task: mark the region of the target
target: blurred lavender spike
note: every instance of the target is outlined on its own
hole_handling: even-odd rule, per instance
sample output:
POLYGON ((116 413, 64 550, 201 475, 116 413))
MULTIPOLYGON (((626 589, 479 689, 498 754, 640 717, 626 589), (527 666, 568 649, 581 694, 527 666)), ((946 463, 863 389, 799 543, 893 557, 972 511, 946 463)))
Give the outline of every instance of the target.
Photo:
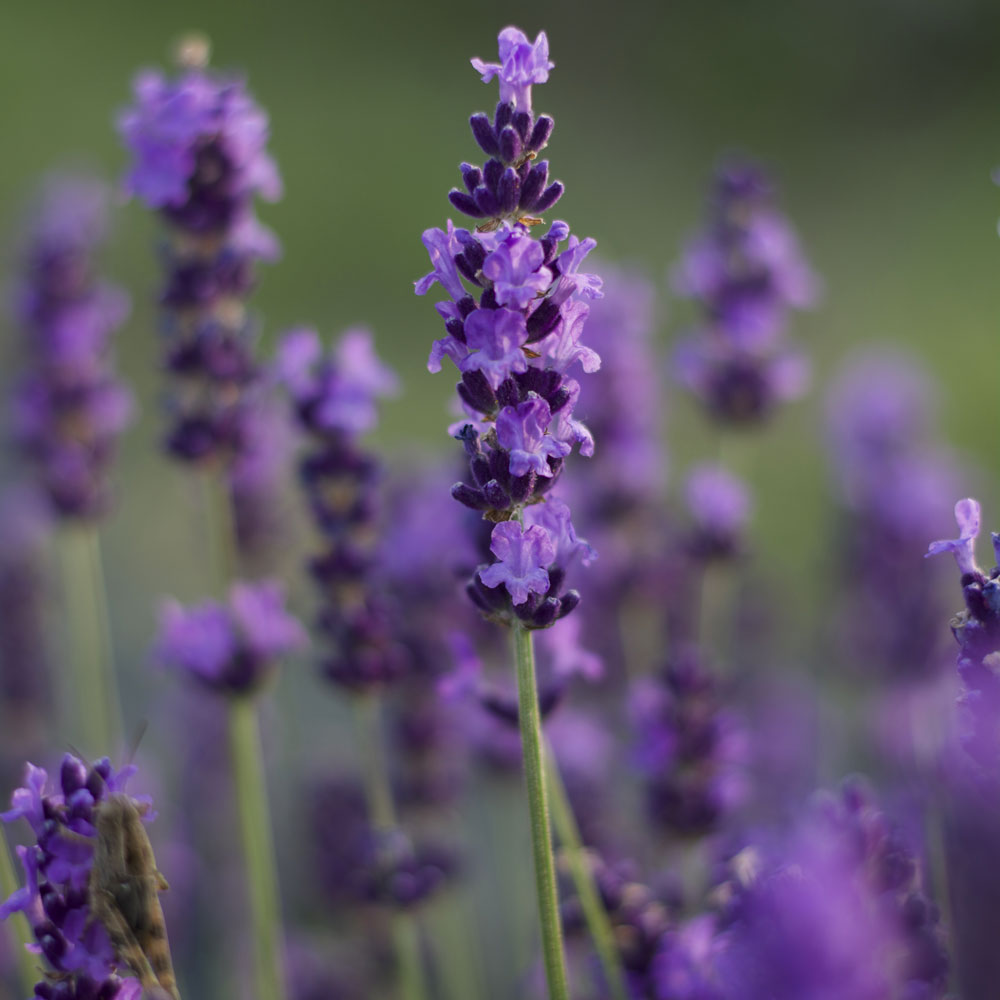
POLYGON ((87 175, 53 174, 46 180, 21 250, 21 269, 15 289, 14 315, 24 334, 26 369, 14 388, 11 417, 14 439, 35 470, 38 481, 56 516, 63 519, 93 521, 106 511, 110 502, 108 475, 118 439, 133 417, 132 395, 115 374, 111 335, 128 318, 129 300, 122 290, 99 279, 95 256, 107 237, 109 189, 102 181, 87 175))
POLYGON ((757 423, 781 403, 799 397, 808 385, 808 363, 785 338, 791 312, 814 306, 820 286, 804 257, 792 227, 776 207, 774 185, 762 168, 752 162, 734 159, 721 164, 712 182, 706 226, 688 244, 672 278, 676 293, 696 302, 702 314, 700 330, 677 345, 673 365, 675 378, 698 398, 712 416, 725 424, 757 423))

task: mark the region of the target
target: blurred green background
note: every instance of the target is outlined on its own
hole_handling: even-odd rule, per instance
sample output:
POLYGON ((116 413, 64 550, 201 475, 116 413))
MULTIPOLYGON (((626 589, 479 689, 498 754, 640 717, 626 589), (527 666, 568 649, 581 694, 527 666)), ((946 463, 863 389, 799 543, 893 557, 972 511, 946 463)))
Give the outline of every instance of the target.
MULTIPOLYGON (((271 5, 178 0, 168 3, 5 3, 0 64, 4 148, 0 192, 5 272, 13 266, 16 232, 41 172, 78 162, 117 178, 126 164, 113 125, 138 67, 168 64, 171 43, 185 31, 200 29, 214 40, 214 65, 243 71, 272 122, 272 150, 285 179, 285 198, 260 212, 285 246, 281 263, 262 268, 255 298, 267 349, 290 324, 314 324, 328 339, 354 323, 372 327, 381 353, 401 375, 405 393, 387 405, 374 444, 388 452, 456 449, 445 434, 454 373, 430 376, 425 367, 429 343, 441 333, 432 298, 415 298, 411 283, 429 269, 419 234, 454 214, 446 198, 461 160, 480 158, 466 123, 471 111, 493 109, 497 87, 480 84, 469 57, 495 58, 497 29, 514 22, 530 34, 547 29, 556 68, 534 103, 558 123, 547 156, 568 190, 555 214, 598 242, 603 259, 640 266, 661 289, 663 347, 678 333, 687 310, 668 301, 667 270, 702 214, 706 180, 719 154, 736 148, 775 167, 789 214, 826 289, 821 308, 795 322, 816 367, 814 392, 737 453, 757 495, 755 542, 774 579, 784 578, 782 618, 818 625, 823 608, 795 615, 825 590, 817 581, 830 564, 832 499, 822 434, 822 393, 841 359, 861 345, 885 339, 918 351, 941 379, 943 431, 980 468, 967 485, 981 494, 987 524, 1000 525, 996 423, 1000 195, 989 176, 1000 160, 1000 4, 992 0, 849 0, 845 2, 511 2, 506 5, 300 2, 271 5)), ((144 663, 159 597, 202 598, 210 591, 193 493, 181 470, 161 458, 156 313, 158 224, 140 204, 122 204, 106 270, 134 296, 133 317, 119 339, 120 366, 141 400, 141 419, 126 437, 117 474, 119 507, 102 531, 119 663, 144 663)), ((698 411, 665 381, 669 462, 676 471, 715 447, 698 411)), ((312 673, 288 671, 280 697, 319 718, 345 722, 333 699, 316 699, 312 673)), ((170 683, 127 668, 120 673, 135 718, 149 713, 148 684, 167 691, 170 683)), ((315 749, 305 726, 286 726, 289 756, 315 749)), ((328 725, 320 738, 327 748, 350 741, 351 729, 328 725)), ((816 644, 805 625, 794 640, 801 652, 816 644)), ((296 606, 306 614, 312 602, 301 582, 296 606)), ((9 346, 18 332, 0 323, 9 346)), ((9 379, 14 351, 3 349, 9 379)))
MULTIPOLYGON (((828 480, 820 436, 822 388, 841 357, 857 345, 885 337, 922 353, 944 382, 943 419, 949 438, 982 464, 986 520, 1000 522, 994 494, 998 242, 994 225, 1000 206, 989 172, 1000 160, 1000 5, 984 0, 854 0, 840 3, 744 2, 421 4, 412 3, 243 5, 178 0, 172 3, 6 4, 3 30, 4 168, 0 175, 0 217, 8 248, 38 174, 70 159, 119 177, 125 161, 112 124, 127 101, 136 68, 167 63, 171 41, 188 29, 204 30, 214 41, 214 65, 244 70, 273 124, 272 148, 287 185, 284 201, 261 210, 285 246, 281 263, 263 268, 256 300, 267 344, 289 324, 313 323, 328 337, 351 324, 366 323, 404 382, 405 394, 387 406, 376 443, 389 450, 453 447, 444 432, 454 376, 429 376, 424 367, 429 343, 440 331, 431 301, 413 297, 412 282, 428 269, 419 233, 453 215, 445 194, 458 180, 457 163, 478 156, 466 123, 471 111, 492 108, 497 96, 469 67, 470 56, 495 57, 497 29, 508 23, 548 32, 556 68, 534 103, 558 122, 548 156, 568 190, 557 211, 579 234, 595 236, 605 259, 639 264, 664 292, 664 342, 677 332, 667 300, 666 272, 701 213, 706 177, 720 153, 739 148, 774 165, 783 186, 784 203, 826 288, 823 307, 797 324, 816 362, 816 392, 778 420, 743 462, 758 491, 758 538, 777 572, 803 577, 814 568, 825 543, 828 480)), ((148 644, 155 596, 171 591, 190 598, 203 593, 184 477, 157 456, 159 376, 157 372, 155 220, 138 204, 126 204, 107 260, 109 273, 133 292, 135 313, 119 341, 123 371, 137 388, 144 414, 123 445, 119 512, 104 530, 119 642, 134 656, 148 644)), ((680 467, 707 447, 700 416, 675 392, 669 414, 670 465, 680 467)))

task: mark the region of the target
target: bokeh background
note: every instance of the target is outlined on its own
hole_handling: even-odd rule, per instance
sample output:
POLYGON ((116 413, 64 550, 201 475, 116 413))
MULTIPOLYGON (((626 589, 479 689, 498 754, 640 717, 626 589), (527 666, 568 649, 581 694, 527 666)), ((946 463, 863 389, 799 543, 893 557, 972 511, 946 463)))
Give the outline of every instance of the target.
MULTIPOLYGON (((6 4, 0 41, 3 138, 0 215, 5 270, 10 270, 24 209, 42 172, 79 163, 117 179, 126 163, 113 126, 138 67, 168 64, 171 43, 186 30, 202 30, 213 40, 213 64, 243 71, 272 122, 272 150, 285 180, 285 198, 260 210, 285 247, 279 264, 262 267, 255 299, 265 350, 290 325, 309 323, 329 337, 354 324, 371 326, 381 354, 399 372, 405 392, 388 404, 372 444, 389 456, 454 449, 445 431, 454 378, 426 373, 426 354, 440 327, 430 302, 413 297, 412 282, 428 270, 420 233, 454 215, 446 197, 460 161, 477 156, 466 122, 471 111, 492 109, 496 96, 469 67, 470 56, 494 57, 497 29, 508 23, 548 32, 556 68, 534 102, 557 120, 548 158, 568 189, 556 214, 598 241, 601 259, 637 265, 660 286, 663 345, 677 337, 689 312, 669 295, 668 270, 702 211, 707 176, 721 153, 743 150, 775 168, 785 206, 825 287, 821 308, 795 322, 815 366, 815 389, 739 455, 756 495, 754 546, 766 556, 765 576, 793 584, 782 589, 789 656, 814 646, 833 521, 828 465, 823 449, 822 393, 841 360, 861 346, 884 340, 917 352, 940 379, 942 432, 969 459, 969 489, 983 499, 987 523, 1000 524, 996 421, 1000 193, 990 179, 1000 159, 1000 6, 987 0, 848 0, 844 2, 510 2, 504 5, 297 2, 278 5, 191 2, 6 4)), ((139 204, 122 203, 105 270, 133 295, 133 316, 119 339, 120 367, 141 401, 141 418, 125 438, 118 470, 118 510, 102 529, 119 663, 144 664, 160 596, 203 597, 206 590, 193 502, 183 474, 159 453, 156 221, 139 204)), ((668 381, 667 460, 674 477, 712 446, 700 414, 668 381)), ((16 366, 16 330, 1 320, 5 380, 16 366)), ((135 702, 147 696, 137 673, 124 686, 135 702)))
MULTIPOLYGON (((817 391, 851 348, 882 338, 910 347, 925 357, 944 384, 942 420, 950 438, 984 465, 988 499, 996 472, 993 408, 1000 252, 995 226, 1000 200, 989 174, 1000 159, 999 7, 988 0, 881 0, 832 4, 800 2, 518 3, 503 5, 297 2, 273 7, 180 1, 167 5, 106 2, 95 8, 69 3, 7 5, 3 35, 4 167, 0 174, 0 218, 8 248, 38 174, 70 159, 118 177, 125 161, 112 125, 137 67, 166 64, 172 39, 195 27, 213 38, 215 65, 242 69, 273 122, 272 149, 286 181, 285 199, 261 212, 285 246, 281 263, 264 269, 256 297, 266 343, 281 329, 305 321, 330 336, 350 324, 367 324, 404 381, 405 394, 385 408, 379 446, 449 448, 443 428, 452 379, 428 376, 423 363, 439 323, 428 303, 412 297, 412 281, 427 269, 419 234, 452 214, 445 193, 458 180, 457 163, 475 154, 466 123, 470 111, 491 108, 494 98, 468 65, 470 55, 493 56, 496 30, 506 22, 549 33, 556 69, 536 100, 558 123, 549 159, 568 190, 558 210, 578 232, 596 237, 603 258, 642 266, 664 291, 663 337, 675 335, 683 313, 669 304, 666 271, 702 208, 706 175, 721 153, 736 148, 768 161, 778 173, 788 211, 826 288, 822 308, 798 324, 815 362, 817 391)), ((136 637, 149 627, 144 595, 182 565, 169 509, 178 476, 156 456, 155 222, 139 205, 123 206, 107 269, 134 293, 134 316, 120 341, 121 365, 143 399, 143 418, 124 444, 120 516, 108 525, 106 545, 129 557, 136 637)), ((821 540, 825 464, 818 447, 818 391, 779 421, 746 469, 759 493, 758 531, 783 571, 808 576, 821 540)), ((670 406, 670 461, 678 467, 699 450, 698 422, 676 392, 670 406)))

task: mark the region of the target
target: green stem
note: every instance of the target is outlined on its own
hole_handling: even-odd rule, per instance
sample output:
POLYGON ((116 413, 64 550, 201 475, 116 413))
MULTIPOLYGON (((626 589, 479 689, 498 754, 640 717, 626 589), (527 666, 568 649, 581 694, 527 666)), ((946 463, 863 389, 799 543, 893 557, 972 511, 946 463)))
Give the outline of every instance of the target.
POLYGON ((225 470, 208 469, 198 473, 204 514, 203 520, 209 565, 219 594, 224 595, 239 574, 239 551, 232 500, 225 470))
POLYGON ((546 745, 545 752, 553 824, 569 868, 581 905, 586 923, 603 969, 612 1000, 628 1000, 628 992, 613 929, 598 891, 576 820, 555 759, 550 748, 546 745))
MULTIPOLYGON (((371 824, 376 833, 389 833, 398 826, 382 732, 380 694, 373 692, 354 698, 365 790, 371 824)), ((392 914, 392 934, 398 966, 400 995, 406 1000, 426 1000, 428 995, 425 978, 419 928, 414 914, 408 911, 397 911, 392 914)))
POLYGON ((232 698, 229 704, 230 743, 246 868, 253 934, 257 989, 260 1000, 284 1000, 285 996, 279 887, 256 706, 252 698, 232 698))
POLYGON ((77 733, 86 755, 113 754, 122 748, 122 714, 115 673, 110 621, 98 530, 93 524, 64 531, 61 542, 69 654, 66 659, 71 666, 77 698, 71 715, 75 721, 68 731, 77 733))
POLYGON ((365 791, 371 824, 376 831, 385 832, 395 830, 397 823, 381 727, 381 696, 373 692, 357 696, 354 700, 358 727, 358 736, 365 791))
MULTIPOLYGON (((26 915, 22 912, 10 914, 6 921, 10 936, 13 940, 17 960, 19 984, 25 997, 33 992, 33 987, 40 977, 33 957, 25 948, 33 940, 26 915)), ((7 898, 19 888, 5 834, 0 831, 0 898, 7 898)))
POLYGON ((528 800, 533 858, 543 953, 549 1000, 569 1000, 568 984, 563 949, 556 877, 549 824, 549 812, 542 747, 541 723, 536 682, 532 636, 530 631, 515 623, 512 627, 517 673, 519 716, 525 777, 528 800))

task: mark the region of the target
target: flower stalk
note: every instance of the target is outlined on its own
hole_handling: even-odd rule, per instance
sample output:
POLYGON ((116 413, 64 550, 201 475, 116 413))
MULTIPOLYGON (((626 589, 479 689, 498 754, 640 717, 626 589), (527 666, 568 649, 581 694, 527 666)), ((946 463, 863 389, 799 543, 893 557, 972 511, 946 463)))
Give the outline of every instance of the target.
POLYGON ((611 1000, 628 1000, 627 988, 613 929, 595 883, 576 819, 559 771, 558 764, 550 747, 546 746, 545 753, 549 795, 553 825, 568 865, 588 929, 605 976, 611 1000))
POLYGON ((61 539, 67 626, 67 647, 72 651, 68 659, 73 665, 74 682, 82 712, 74 708, 73 717, 81 719, 80 738, 89 753, 96 755, 107 750, 119 750, 123 739, 122 715, 115 673, 109 614, 98 530, 94 523, 68 527, 61 539))
POLYGON ((537 691, 532 632, 519 624, 512 627, 517 674, 519 714, 525 777, 529 809, 532 849, 545 971, 549 1000, 569 1000, 569 995, 558 903, 558 895, 550 829, 549 804, 542 741, 541 721, 537 691))
MULTIPOLYGON (((364 787, 372 826, 377 834, 391 833, 398 825, 381 729, 382 708, 381 697, 377 690, 356 695, 354 702, 363 760, 364 787)), ((396 911, 391 915, 393 940, 398 966, 400 994, 405 1000, 426 1000, 428 994, 425 980, 418 924, 413 914, 406 911, 396 911)))
POLYGON ((256 989, 261 1000, 284 1000, 286 993, 281 944, 282 940, 280 898, 259 728, 255 699, 248 697, 234 697, 229 701, 229 728, 232 762, 240 824, 247 872, 247 882, 252 922, 256 989))

